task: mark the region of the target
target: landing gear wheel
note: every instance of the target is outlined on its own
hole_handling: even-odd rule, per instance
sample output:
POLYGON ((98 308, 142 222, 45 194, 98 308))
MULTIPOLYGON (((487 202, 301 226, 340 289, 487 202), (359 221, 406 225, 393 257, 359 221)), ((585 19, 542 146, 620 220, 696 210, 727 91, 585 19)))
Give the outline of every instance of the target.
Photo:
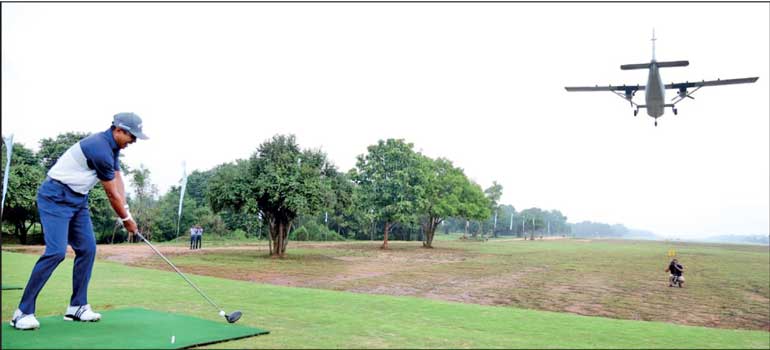
POLYGON ((678 110, 675 108, 673 108, 673 112, 675 116, 676 115, 678 114, 678 110))
POLYGON ((656 128, 658 124, 656 120, 654 123, 654 124, 656 128))

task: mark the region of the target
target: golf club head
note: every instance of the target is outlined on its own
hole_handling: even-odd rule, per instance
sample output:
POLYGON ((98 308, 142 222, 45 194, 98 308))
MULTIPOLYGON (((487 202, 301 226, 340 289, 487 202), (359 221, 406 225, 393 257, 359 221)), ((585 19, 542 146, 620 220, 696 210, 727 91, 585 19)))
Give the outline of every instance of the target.
POLYGON ((242 315, 243 314, 239 311, 235 311, 228 315, 225 315, 226 320, 227 318, 228 323, 234 323, 240 319, 242 315))

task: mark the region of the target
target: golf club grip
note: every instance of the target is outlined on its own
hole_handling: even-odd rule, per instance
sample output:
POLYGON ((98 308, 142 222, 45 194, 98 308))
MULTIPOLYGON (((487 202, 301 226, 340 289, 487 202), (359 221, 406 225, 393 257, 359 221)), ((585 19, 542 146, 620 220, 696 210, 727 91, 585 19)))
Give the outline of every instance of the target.
POLYGON ((145 238, 142 234, 137 231, 135 234, 139 236, 146 244, 166 262, 190 285, 213 306, 219 310, 223 310, 209 298, 191 281, 172 263, 158 250, 148 241, 145 238))

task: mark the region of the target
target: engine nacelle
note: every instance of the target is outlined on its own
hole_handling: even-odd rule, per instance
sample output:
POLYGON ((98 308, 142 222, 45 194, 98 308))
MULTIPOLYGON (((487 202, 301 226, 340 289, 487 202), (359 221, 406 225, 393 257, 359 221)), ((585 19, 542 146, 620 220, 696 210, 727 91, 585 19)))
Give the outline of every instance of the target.
POLYGON ((678 94, 680 98, 684 98, 688 97, 688 92, 686 88, 681 88, 683 89, 679 89, 678 94))
POLYGON ((634 96, 636 91, 631 89, 626 89, 625 92, 625 98, 629 101, 631 101, 634 96))

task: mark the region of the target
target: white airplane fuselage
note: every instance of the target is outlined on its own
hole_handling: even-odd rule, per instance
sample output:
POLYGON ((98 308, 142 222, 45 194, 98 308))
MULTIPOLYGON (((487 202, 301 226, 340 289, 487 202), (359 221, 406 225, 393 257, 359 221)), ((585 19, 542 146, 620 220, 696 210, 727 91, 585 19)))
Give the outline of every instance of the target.
POLYGON ((650 65, 646 89, 645 92, 645 99, 647 114, 654 118, 658 118, 664 114, 665 104, 665 88, 660 76, 659 69, 655 60, 653 60, 650 65))

